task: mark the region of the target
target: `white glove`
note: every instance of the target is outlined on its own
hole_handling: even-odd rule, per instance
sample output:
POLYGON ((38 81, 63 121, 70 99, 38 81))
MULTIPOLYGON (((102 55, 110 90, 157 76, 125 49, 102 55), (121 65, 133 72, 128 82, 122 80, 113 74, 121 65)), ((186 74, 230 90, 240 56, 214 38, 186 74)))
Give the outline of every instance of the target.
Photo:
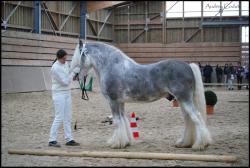
POLYGON ((73 69, 73 71, 75 74, 80 72, 80 68, 78 67, 77 67, 73 69))

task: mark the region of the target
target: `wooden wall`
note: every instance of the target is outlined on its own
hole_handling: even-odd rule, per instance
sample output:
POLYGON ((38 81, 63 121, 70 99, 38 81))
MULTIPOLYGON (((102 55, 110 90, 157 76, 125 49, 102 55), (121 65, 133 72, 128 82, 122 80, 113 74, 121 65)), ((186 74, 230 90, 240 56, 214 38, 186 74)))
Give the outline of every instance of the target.
POLYGON ((240 31, 240 25, 230 25, 203 27, 201 25, 202 21, 206 22, 207 21, 235 21, 239 20, 244 19, 248 20, 248 17, 230 16, 224 16, 220 18, 219 15, 215 17, 214 16, 208 17, 191 17, 169 18, 165 18, 165 10, 164 1, 137 1, 132 3, 128 6, 116 7, 115 10, 114 28, 115 36, 114 43, 161 43, 166 44, 184 42, 192 43, 201 42, 241 42, 240 31))
POLYGON ((87 24, 87 39, 93 39, 91 40, 102 41, 111 42, 113 41, 112 24, 113 26, 112 20, 113 22, 113 11, 110 9, 104 9, 89 13, 89 16, 87 24))
MULTIPOLYGON (((236 16, 230 17, 226 16, 221 18, 219 16, 213 17, 168 18, 165 17, 165 1, 132 1, 120 6, 115 6, 108 9, 104 9, 89 13, 89 17, 87 21, 87 38, 93 40, 118 43, 161 43, 166 44, 184 42, 240 42, 240 25, 233 25, 209 27, 204 27, 200 26, 202 21, 235 21, 244 19, 244 20, 249 18, 245 16, 240 17, 236 16)), ((46 5, 47 9, 42 4, 42 18, 41 22, 42 26, 42 34, 48 34, 67 37, 79 37, 80 27, 80 1, 44 1, 41 3, 46 5)), ((8 22, 7 30, 23 31, 30 32, 34 32, 34 2, 24 1, 2 1, 1 4, 2 19, 5 20, 11 15, 11 16, 8 22), (12 15, 13 10, 13 9, 20 3, 12 15)))
POLYGON ((162 24, 160 14, 161 11, 162 13, 162 2, 160 1, 139 1, 137 2, 133 2, 133 4, 128 6, 120 7, 115 8, 115 14, 114 25, 115 37, 114 41, 117 43, 138 43, 157 42, 161 42, 162 38, 162 24), (148 30, 144 30, 146 23, 146 18, 151 18, 148 20, 150 20, 148 24, 148 30))
POLYGON ((207 62, 213 66, 219 65, 223 66, 227 63, 232 63, 233 65, 237 65, 237 62, 240 61, 241 51, 241 47, 240 43, 236 42, 204 42, 202 43, 174 43, 170 44, 150 43, 146 44, 142 43, 128 44, 117 44, 117 46, 129 56, 139 63, 150 63, 159 61, 165 59, 175 59, 185 61, 190 63, 193 62, 197 63, 199 62, 204 66, 207 62))
POLYGON ((1 36, 2 44, 2 48, 1 52, 2 56, 2 65, 7 65, 30 66, 41 66, 46 67, 51 66, 51 62, 56 58, 56 53, 59 49, 63 48, 67 51, 69 55, 70 60, 78 40, 77 38, 57 37, 49 35, 42 35, 31 33, 20 32, 12 31, 2 31, 2 38, 1 36))
MULTIPOLYGON (((50 68, 51 68, 53 60, 56 58, 56 52, 61 48, 66 50, 69 53, 68 60, 70 63, 75 47, 78 42, 78 38, 57 37, 49 35, 42 35, 30 33, 23 32, 9 31, 2 31, 1 58, 1 66, 2 72, 1 76, 2 80, 2 92, 19 92, 34 91, 51 90, 50 68)), ((77 82, 72 84, 73 88, 79 87, 77 82)))
MULTIPOLYGON (((48 34, 56 36, 69 37, 75 37, 75 38, 80 36, 80 1, 41 1, 41 34, 48 34)), ((7 30, 10 30, 26 32, 34 32, 34 1, 1 1, 1 11, 2 21, 9 19, 7 23, 7 30)), ((103 9, 93 12, 89 12, 89 18, 87 18, 87 38, 99 41, 112 41, 112 21, 113 15, 111 15, 105 23, 106 17, 111 9, 103 9), (95 32, 99 32, 102 26, 104 27, 99 35, 93 33, 93 28, 95 32)), ((3 30, 3 23, 2 28, 3 30)))
POLYGON ((32 29, 34 22, 34 16, 33 11, 34 1, 22 1, 18 8, 17 7, 14 13, 12 13, 12 12, 15 8, 19 2, 20 1, 1 1, 1 16, 3 20, 7 20, 8 16, 9 16, 8 24, 8 28, 14 30, 25 31, 30 32, 32 29), (11 12, 12 14, 10 17, 11 12))

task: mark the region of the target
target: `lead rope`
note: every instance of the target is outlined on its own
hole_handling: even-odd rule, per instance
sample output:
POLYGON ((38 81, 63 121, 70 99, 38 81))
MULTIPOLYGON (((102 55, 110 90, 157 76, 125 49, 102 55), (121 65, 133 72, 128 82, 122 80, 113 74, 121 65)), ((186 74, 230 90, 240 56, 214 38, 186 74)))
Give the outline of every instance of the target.
POLYGON ((87 77, 87 75, 85 75, 84 78, 84 82, 82 92, 82 99, 87 100, 89 100, 87 92, 85 86, 86 81, 87 77))
MULTIPOLYGON (((81 88, 82 90, 82 99, 87 100, 89 100, 85 86, 87 77, 87 75, 84 76, 83 88, 81 88)), ((80 54, 82 57, 83 52, 85 56, 87 52, 87 48, 86 50, 85 45, 84 43, 84 48, 82 50, 80 54)), ((81 66, 82 68, 82 65, 81 66)))
POLYGON ((89 100, 89 99, 86 88, 85 87, 87 76, 88 75, 84 76, 84 78, 83 87, 81 83, 80 84, 80 80, 79 79, 79 84, 82 91, 82 99, 85 100, 89 100))

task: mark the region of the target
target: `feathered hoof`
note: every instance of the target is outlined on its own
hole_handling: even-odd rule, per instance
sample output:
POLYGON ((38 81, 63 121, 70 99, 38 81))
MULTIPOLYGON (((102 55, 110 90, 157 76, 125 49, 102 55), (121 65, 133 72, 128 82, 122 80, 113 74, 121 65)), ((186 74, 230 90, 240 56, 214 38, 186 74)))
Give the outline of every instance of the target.
POLYGON ((189 148, 193 145, 191 143, 183 142, 182 140, 179 140, 175 143, 175 147, 180 148, 189 148))
POLYGON ((202 151, 206 149, 209 145, 210 144, 204 144, 206 145, 202 144, 195 144, 192 146, 192 150, 197 151, 202 151))
POLYGON ((113 139, 109 139, 111 140, 107 140, 109 141, 107 142, 110 147, 115 149, 119 149, 126 148, 126 147, 131 145, 129 142, 125 143, 118 142, 114 142, 114 140, 113 139))
POLYGON ((213 141, 211 137, 209 136, 205 137, 207 138, 203 138, 203 141, 199 142, 195 142, 192 147, 193 150, 198 151, 196 150, 200 151, 205 150, 209 145, 213 144, 213 141))

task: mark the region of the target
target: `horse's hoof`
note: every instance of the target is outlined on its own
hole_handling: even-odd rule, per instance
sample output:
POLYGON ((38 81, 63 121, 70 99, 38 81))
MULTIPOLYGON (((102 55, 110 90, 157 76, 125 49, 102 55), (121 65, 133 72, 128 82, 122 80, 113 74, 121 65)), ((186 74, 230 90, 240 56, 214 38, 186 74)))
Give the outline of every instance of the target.
POLYGON ((205 145, 195 144, 192 146, 192 150, 197 151, 201 151, 205 150, 208 146, 208 144, 205 145))
POLYGON ((123 144, 119 144, 119 143, 116 144, 111 140, 108 141, 108 146, 109 146, 114 149, 118 149, 127 148, 125 147, 130 146, 130 143, 123 144))
POLYGON ((114 144, 108 143, 109 146, 114 149, 118 149, 125 148, 125 146, 123 146, 120 144, 114 144))
POLYGON ((175 147, 180 148, 189 148, 193 145, 189 143, 184 143, 184 142, 180 140, 175 143, 175 147))
POLYGON ((111 148, 116 149, 122 149, 122 147, 121 146, 111 145, 110 146, 111 148))
POLYGON ((128 146, 130 145, 128 144, 123 146, 121 145, 110 145, 111 148, 116 149, 122 149, 127 147, 128 146))

